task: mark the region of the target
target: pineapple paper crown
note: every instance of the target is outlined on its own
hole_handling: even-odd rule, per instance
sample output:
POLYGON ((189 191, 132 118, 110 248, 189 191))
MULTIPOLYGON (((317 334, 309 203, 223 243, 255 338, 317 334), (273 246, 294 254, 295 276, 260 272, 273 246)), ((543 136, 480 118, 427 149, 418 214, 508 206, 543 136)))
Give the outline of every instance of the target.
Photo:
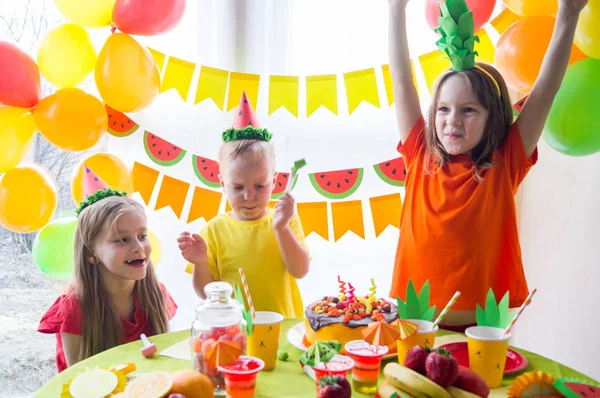
POLYGON ((272 134, 266 129, 261 128, 251 104, 244 90, 242 94, 234 119, 233 126, 222 133, 222 141, 225 142, 247 139, 256 140, 261 140, 269 142, 272 138, 272 134))
POLYGON ((478 36, 474 34, 474 20, 472 12, 469 10, 465 0, 439 0, 441 15, 438 19, 439 25, 435 30, 442 36, 436 43, 440 51, 446 53, 451 62, 453 71, 461 71, 471 69, 475 67, 475 56, 479 54, 474 50, 475 43, 480 41, 478 36))
POLYGON ((412 280, 409 280, 406 295, 406 302, 403 302, 398 296, 397 298, 398 314, 401 319, 417 319, 429 321, 432 321, 435 311, 436 306, 429 307, 430 299, 430 290, 429 281, 426 281, 418 295, 417 294, 412 280))
POLYGON ((485 306, 485 311, 478 303, 476 306, 476 318, 478 326, 484 326, 500 328, 506 328, 515 314, 509 311, 509 292, 507 291, 499 303, 498 305, 497 303, 495 295, 492 289, 490 288, 487 295, 485 306))

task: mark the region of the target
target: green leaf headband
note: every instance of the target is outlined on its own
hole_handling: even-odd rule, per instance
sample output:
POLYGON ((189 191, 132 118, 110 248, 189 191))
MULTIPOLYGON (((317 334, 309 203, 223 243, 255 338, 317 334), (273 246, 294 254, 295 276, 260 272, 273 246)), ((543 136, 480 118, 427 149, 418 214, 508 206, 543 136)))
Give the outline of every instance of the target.
POLYGON ((222 133, 222 142, 228 142, 238 140, 261 140, 265 141, 270 142, 272 138, 272 135, 267 129, 257 128, 250 126, 240 129, 230 128, 222 133))
POLYGON ((83 209, 84 209, 103 199, 114 196, 125 197, 127 196, 127 192, 123 191, 118 191, 111 188, 104 188, 106 189, 99 190, 94 193, 90 195, 83 201, 79 205, 76 210, 77 215, 79 215, 83 209))
POLYGON ((445 52, 450 60, 453 71, 462 71, 476 68, 488 76, 494 83, 500 97, 501 95, 500 86, 494 77, 486 70, 475 64, 475 56, 480 55, 474 49, 475 42, 480 42, 480 37, 474 34, 474 20, 472 12, 469 10, 465 0, 439 0, 441 15, 438 19, 439 25, 435 30, 442 36, 436 43, 440 52, 445 52))

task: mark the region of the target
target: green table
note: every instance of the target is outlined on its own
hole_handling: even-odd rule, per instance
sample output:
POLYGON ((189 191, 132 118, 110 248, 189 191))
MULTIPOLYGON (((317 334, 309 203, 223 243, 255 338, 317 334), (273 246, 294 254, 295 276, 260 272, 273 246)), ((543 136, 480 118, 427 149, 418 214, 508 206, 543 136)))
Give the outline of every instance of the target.
MULTIPOLYGON (((107 366, 134 362, 138 372, 147 372, 157 370, 175 371, 181 369, 192 368, 192 362, 161 356, 157 356, 151 359, 144 359, 140 353, 142 342, 137 341, 108 350, 72 366, 56 376, 49 382, 37 391, 34 397, 44 398, 59 397, 62 385, 85 370, 99 366, 107 366)), ((271 398, 314 398, 316 394, 315 382, 302 371, 298 360, 302 352, 287 341, 286 334, 291 327, 299 323, 303 319, 288 319, 283 322, 280 341, 280 349, 287 351, 290 357, 287 362, 278 361, 276 369, 269 372, 262 372, 258 375, 257 398, 267 397, 271 398)), ((551 373, 556 377, 574 377, 589 381, 593 380, 567 367, 543 357, 523 350, 517 350, 527 357, 529 365, 525 371, 539 370, 551 373)), ((150 338, 156 345, 160 351, 189 337, 190 331, 185 330, 156 336, 150 338)), ((494 390, 492 396, 506 396, 506 387, 512 383, 514 377, 504 379, 504 389, 494 390)), ((353 392, 353 397, 367 397, 367 395, 353 392)), ((440 331, 437 336, 451 334, 450 332, 440 331)))

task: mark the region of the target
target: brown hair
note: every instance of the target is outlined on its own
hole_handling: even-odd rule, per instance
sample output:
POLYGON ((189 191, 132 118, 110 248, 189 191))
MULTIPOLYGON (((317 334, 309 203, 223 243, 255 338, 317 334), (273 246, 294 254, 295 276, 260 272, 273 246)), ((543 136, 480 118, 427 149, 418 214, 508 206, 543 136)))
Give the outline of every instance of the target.
MULTIPOLYGON (((121 214, 132 209, 144 213, 143 207, 137 202, 131 198, 114 196, 101 200, 86 208, 79 214, 75 237, 75 280, 69 292, 77 296, 82 310, 82 325, 78 361, 82 360, 118 345, 122 344, 122 326, 120 317, 113 304, 104 284, 100 271, 102 265, 90 263, 89 259, 94 255, 92 250, 104 226, 114 229, 121 214)), ((168 332, 168 322, 163 293, 154 271, 154 266, 150 260, 145 278, 135 282, 134 293, 146 314, 147 319, 155 334, 168 332)))
POLYGON ((270 160, 273 167, 273 171, 275 171, 276 160, 274 148, 272 144, 264 140, 246 139, 239 139, 241 140, 236 140, 225 142, 221 145, 219 152, 219 157, 220 173, 228 162, 243 156, 250 155, 255 157, 258 159, 267 158, 270 160))
POLYGON ((480 173, 486 169, 494 166, 492 159, 494 153, 506 138, 511 124, 513 120, 513 116, 508 89, 502 76, 493 66, 483 63, 476 63, 477 67, 462 71, 446 70, 437 80, 434 87, 432 101, 428 113, 428 120, 426 130, 426 142, 430 158, 426 163, 426 172, 430 172, 430 167, 433 163, 437 164, 437 169, 441 169, 445 163, 450 160, 450 156, 445 150, 437 135, 435 120, 441 87, 451 76, 460 76, 469 83, 476 96, 477 100, 489 113, 482 139, 472 150, 471 155, 474 164, 473 173, 476 180, 481 181, 482 177, 480 173), (483 69, 492 76, 495 82, 483 71, 477 68, 483 69), (501 96, 498 95, 498 86, 500 90, 501 96))

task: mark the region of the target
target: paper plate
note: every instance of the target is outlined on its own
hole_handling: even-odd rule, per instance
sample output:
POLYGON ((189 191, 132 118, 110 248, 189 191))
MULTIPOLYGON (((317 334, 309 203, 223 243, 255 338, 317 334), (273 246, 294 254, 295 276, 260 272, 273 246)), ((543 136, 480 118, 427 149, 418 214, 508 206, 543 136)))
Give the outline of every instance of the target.
MULTIPOLYGON (((509 348, 507 355, 506 363, 504 373, 506 375, 514 374, 527 368, 528 364, 527 358, 521 354, 509 348)), ((451 353, 460 365, 467 367, 469 367, 468 345, 467 342, 458 342, 442 345, 438 348, 442 348, 451 353)))
MULTIPOLYGON (((286 336, 288 341, 295 347, 303 351, 307 350, 309 348, 303 344, 303 338, 306 331, 304 322, 300 322, 302 323, 297 324, 288 330, 286 336)), ((397 358, 397 353, 392 353, 384 356, 383 359, 397 358)))

